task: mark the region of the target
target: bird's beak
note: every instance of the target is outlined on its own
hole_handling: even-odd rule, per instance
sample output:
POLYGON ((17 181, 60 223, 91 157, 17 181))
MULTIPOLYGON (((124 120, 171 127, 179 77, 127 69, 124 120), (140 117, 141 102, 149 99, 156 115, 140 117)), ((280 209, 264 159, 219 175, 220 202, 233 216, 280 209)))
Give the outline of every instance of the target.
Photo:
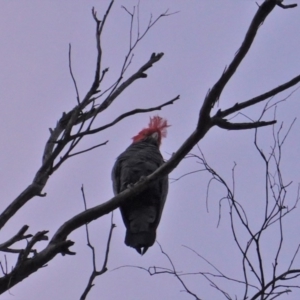
POLYGON ((159 136, 158 132, 153 132, 155 133, 151 134, 151 137, 157 141, 159 140, 159 136))

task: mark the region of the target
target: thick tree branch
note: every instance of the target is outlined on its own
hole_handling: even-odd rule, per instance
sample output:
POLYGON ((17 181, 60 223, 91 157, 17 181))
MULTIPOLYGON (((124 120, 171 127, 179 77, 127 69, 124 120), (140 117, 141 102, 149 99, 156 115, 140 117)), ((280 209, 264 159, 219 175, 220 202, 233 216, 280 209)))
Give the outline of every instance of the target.
POLYGON ((214 105, 218 100, 225 86, 235 72, 239 65, 242 61, 249 50, 252 44, 258 30, 261 25, 269 14, 274 8, 278 2, 275 0, 265 0, 261 5, 255 15, 252 21, 240 48, 237 52, 234 58, 227 68, 208 94, 204 102, 200 112, 200 120, 202 116, 205 120, 208 117, 211 110, 214 105))
POLYGON ((6 208, 0 216, 0 229, 4 226, 9 219, 29 200, 34 197, 38 195, 44 196, 41 193, 44 186, 41 184, 37 183, 33 182, 35 183, 30 184, 17 198, 6 208))
POLYGON ((37 254, 31 258, 25 260, 15 268, 9 273, 1 278, 0 279, 0 295, 6 291, 29 276, 31 274, 35 272, 42 267, 51 260, 59 253, 61 253, 73 245, 75 243, 71 241, 65 241, 54 245, 48 246, 42 251, 37 254))

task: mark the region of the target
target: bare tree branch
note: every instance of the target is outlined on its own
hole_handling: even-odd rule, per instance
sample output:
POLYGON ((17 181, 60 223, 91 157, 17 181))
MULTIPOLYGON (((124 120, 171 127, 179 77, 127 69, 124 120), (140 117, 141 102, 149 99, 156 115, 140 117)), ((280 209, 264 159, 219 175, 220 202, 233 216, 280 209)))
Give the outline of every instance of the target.
POLYGON ((252 44, 258 30, 260 26, 271 12, 277 4, 277 0, 267 0, 262 3, 256 13, 250 25, 243 42, 232 61, 229 65, 224 71, 220 78, 215 84, 211 90, 206 97, 200 112, 200 117, 208 115, 211 109, 218 100, 225 86, 229 80, 235 72, 249 50, 252 44))
POLYGON ((30 253, 31 251, 32 253, 32 249, 35 244, 40 241, 44 241, 48 240, 48 237, 45 235, 49 232, 47 231, 42 231, 37 233, 36 233, 32 238, 27 245, 27 246, 20 254, 18 258, 17 264, 16 264, 15 268, 17 268, 26 260, 27 260, 30 253))
POLYGON ((171 268, 166 268, 153 266, 153 267, 146 268, 138 266, 127 265, 119 267, 114 269, 115 270, 122 268, 128 267, 140 269, 146 271, 149 275, 154 276, 152 275, 169 274, 175 276, 175 277, 180 283, 184 289, 184 291, 188 294, 192 296, 197 300, 202 300, 198 296, 189 289, 185 283, 181 278, 182 275, 186 275, 187 274, 182 274, 176 270, 175 266, 172 260, 169 255, 165 252, 159 242, 156 241, 159 247, 162 254, 166 257, 168 261, 171 266, 171 268))
POLYGON ((66 153, 63 157, 61 157, 59 162, 54 166, 53 165, 52 172, 53 172, 58 169, 63 162, 64 162, 68 159, 74 156, 90 151, 96 148, 98 148, 107 144, 109 142, 107 141, 103 143, 101 143, 99 144, 84 150, 74 153, 71 154, 71 150, 72 151, 74 147, 71 147, 66 153))
POLYGON ((146 78, 147 76, 148 75, 144 72, 146 71, 153 66, 153 64, 157 62, 162 58, 164 54, 162 53, 152 53, 151 57, 150 58, 147 63, 146 63, 135 73, 131 76, 125 81, 112 93, 106 98, 96 110, 97 112, 98 113, 102 111, 108 107, 126 88, 136 80, 142 78, 146 78))
MULTIPOLYGON (((111 239, 113 230, 116 226, 113 222, 113 214, 112 212, 111 221, 111 225, 108 238, 106 249, 105 256, 102 268, 100 271, 97 271, 96 262, 96 255, 94 246, 91 244, 89 235, 88 224, 85 225, 86 229, 87 243, 88 247, 91 249, 92 253, 93 270, 90 276, 89 280, 85 289, 83 293, 80 298, 80 300, 85 300, 89 292, 92 288, 94 285, 94 279, 98 276, 104 274, 107 270, 108 257, 109 253, 111 239)), ((83 186, 82 184, 81 190, 84 203, 85 210, 87 209, 86 200, 83 186)))
POLYGON ((266 121, 259 121, 251 123, 231 123, 224 119, 221 119, 217 118, 219 119, 214 119, 215 122, 218 127, 229 130, 240 130, 253 129, 261 127, 268 126, 275 124, 277 122, 276 120, 272 121, 264 122, 266 121))
POLYGON ((284 9, 293 8, 297 6, 297 4, 293 4, 287 5, 282 4, 283 0, 277 0, 277 5, 282 8, 284 9))
POLYGON ((72 68, 71 53, 71 44, 69 44, 69 69, 70 73, 74 86, 76 93, 76 97, 78 105, 80 105, 80 98, 78 89, 77 84, 77 83, 73 74, 72 68))
POLYGON ((11 249, 8 248, 15 243, 24 239, 26 239, 32 237, 32 235, 30 234, 24 235, 26 231, 27 231, 29 227, 28 225, 24 225, 19 231, 19 232, 7 241, 1 244, 0 245, 0 251, 8 252, 12 252, 11 249))
POLYGON ((241 103, 237 103, 233 106, 232 107, 222 111, 223 110, 218 110, 218 111, 215 116, 218 117, 223 118, 231 114, 261 102, 276 95, 281 92, 295 85, 300 82, 300 75, 298 75, 288 82, 285 83, 265 93, 251 99, 243 102, 241 103))
POLYGON ((179 95, 174 98, 158 106, 150 108, 142 109, 135 109, 125 113, 116 118, 113 122, 110 123, 100 127, 75 134, 70 136, 69 139, 73 139, 87 135, 94 134, 98 132, 102 131, 116 124, 125 118, 133 115, 139 113, 143 113, 160 110, 164 107, 172 104, 180 98, 180 96, 179 95))
MULTIPOLYGON (((280 264, 281 275, 278 275, 279 269, 280 257, 283 246, 283 222, 285 217, 295 209, 299 199, 299 186, 295 203, 289 208, 286 203, 287 199, 287 187, 291 184, 285 184, 283 178, 281 171, 281 162, 283 146, 295 121, 294 119, 284 134, 282 131, 283 125, 279 125, 279 129, 275 132, 275 125, 272 129, 273 140, 274 142, 271 147, 271 151, 267 156, 260 148, 257 141, 257 129, 255 135, 255 146, 263 160, 265 167, 265 211, 261 222, 258 217, 255 220, 255 228, 258 226, 258 230, 254 229, 250 226, 246 213, 241 204, 236 200, 234 191, 235 187, 235 183, 234 174, 235 164, 232 170, 232 188, 230 188, 224 179, 215 171, 209 165, 200 149, 201 156, 194 154, 188 154, 189 158, 198 158, 199 162, 212 176, 211 180, 215 180, 224 186, 226 195, 220 200, 228 199, 231 228, 235 243, 242 255, 242 267, 244 280, 235 279, 228 277, 211 263, 193 250, 192 251, 207 262, 218 273, 204 272, 201 271, 192 273, 187 273, 181 272, 178 276, 191 275, 202 275, 209 281, 210 285, 219 291, 228 299, 234 299, 230 294, 220 288, 220 286, 211 277, 232 281, 243 284, 245 289, 242 300, 251 299, 274 299, 295 289, 299 289, 300 285, 282 284, 282 281, 287 281, 299 277, 300 273, 299 269, 291 269, 293 263, 299 251, 299 245, 291 259, 291 263, 284 267, 286 271, 282 272, 283 264, 280 264), (266 272, 268 266, 264 259, 265 255, 265 251, 264 246, 266 242, 265 238, 266 236, 265 232, 276 224, 278 243, 274 250, 274 254, 272 258, 272 272, 271 276, 266 272), (245 230, 241 236, 241 228, 246 229, 246 232, 249 236, 247 243, 244 242, 245 236, 245 230), (251 298, 250 293, 254 288, 255 292, 251 298), (254 277, 257 282, 253 281, 254 277)), ((154 267, 154 274, 166 273, 171 272, 160 267, 154 267)), ((260 118, 262 118, 269 106, 267 103, 260 118)), ((276 106, 275 108, 274 119, 276 116, 276 106)), ((271 233, 274 235, 274 228, 271 233)))

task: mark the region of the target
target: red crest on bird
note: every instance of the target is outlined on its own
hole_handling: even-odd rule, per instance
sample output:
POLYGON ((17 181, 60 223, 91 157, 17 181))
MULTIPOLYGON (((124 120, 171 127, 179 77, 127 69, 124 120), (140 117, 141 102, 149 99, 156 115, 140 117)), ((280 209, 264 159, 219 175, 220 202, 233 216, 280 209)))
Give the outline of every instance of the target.
POLYGON ((141 130, 137 135, 132 138, 133 139, 133 143, 135 143, 143 139, 147 136, 149 136, 153 134, 154 133, 158 133, 158 144, 160 147, 161 141, 161 139, 167 135, 167 127, 171 126, 169 124, 168 126, 167 120, 162 118, 158 116, 153 116, 155 117, 150 117, 150 121, 148 127, 141 130))

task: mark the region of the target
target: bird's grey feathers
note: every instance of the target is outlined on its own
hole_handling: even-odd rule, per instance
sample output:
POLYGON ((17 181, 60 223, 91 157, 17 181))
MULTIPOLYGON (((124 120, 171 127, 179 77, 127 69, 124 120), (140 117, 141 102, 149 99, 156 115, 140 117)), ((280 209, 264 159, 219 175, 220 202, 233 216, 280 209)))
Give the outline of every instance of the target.
MULTIPOLYGON (((140 254, 144 254, 154 243, 156 238, 156 230, 160 221, 168 190, 168 177, 166 176, 152 183, 142 192, 133 197, 120 207, 121 212, 124 223, 127 229, 125 240, 125 244, 136 249, 140 254)), ((116 195, 126 189, 130 184, 134 184, 142 178, 140 177, 148 176, 164 163, 163 157, 161 155, 157 144, 154 139, 150 139, 134 143, 127 148, 117 159, 112 171, 113 190, 116 195)))

